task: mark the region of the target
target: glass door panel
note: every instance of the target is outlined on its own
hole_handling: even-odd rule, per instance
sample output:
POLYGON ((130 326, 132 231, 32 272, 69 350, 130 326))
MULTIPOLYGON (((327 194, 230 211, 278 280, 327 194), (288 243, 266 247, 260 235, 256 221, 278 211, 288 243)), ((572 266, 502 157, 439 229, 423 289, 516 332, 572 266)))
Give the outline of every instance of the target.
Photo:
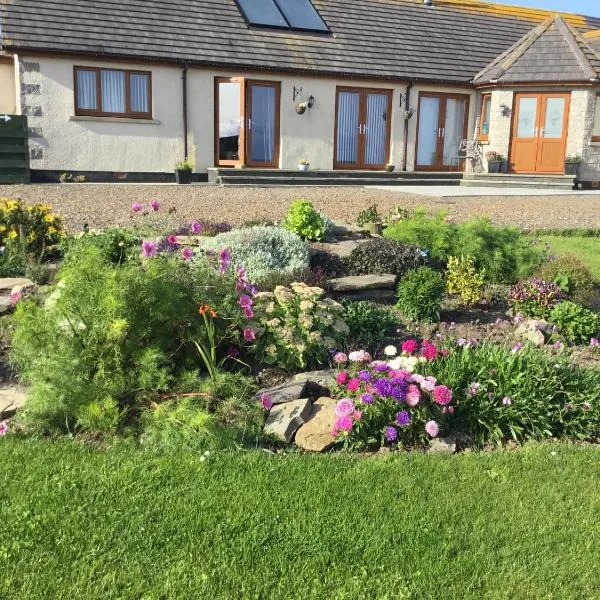
POLYGON ((517 138, 532 138, 536 137, 537 117, 538 101, 537 97, 520 97, 518 105, 517 138))
POLYGON ((345 166, 350 167, 357 166, 359 161, 359 142, 360 92, 356 91, 340 91, 338 94, 338 106, 336 152, 335 165, 342 168, 345 166))
POLYGON ((541 133, 542 137, 549 139, 560 139, 563 135, 565 111, 566 98, 555 97, 551 97, 546 99, 546 107, 545 122, 541 133))
POLYGON ((217 156, 219 164, 243 162, 243 127, 244 123, 243 112, 243 81, 219 81, 217 84, 218 112, 217 135, 217 156))
POLYGON ((278 163, 279 125, 279 108, 278 104, 279 98, 279 85, 259 82, 248 82, 248 121, 247 125, 248 145, 248 166, 276 167, 278 163))
POLYGON ((366 104, 365 143, 365 154, 364 163, 368 166, 379 166, 384 167, 387 159, 388 117, 388 103, 389 95, 380 93, 368 93, 366 104))
POLYGON ((441 97, 421 96, 419 106, 419 116, 417 150, 417 157, 416 162, 417 166, 426 167, 433 167, 437 164, 438 144, 440 133, 440 127, 439 123, 440 117, 441 97))
POLYGON ((454 164, 459 153, 460 144, 465 137, 466 99, 447 98, 446 102, 445 119, 445 123, 442 131, 443 143, 443 165, 450 167, 454 164))

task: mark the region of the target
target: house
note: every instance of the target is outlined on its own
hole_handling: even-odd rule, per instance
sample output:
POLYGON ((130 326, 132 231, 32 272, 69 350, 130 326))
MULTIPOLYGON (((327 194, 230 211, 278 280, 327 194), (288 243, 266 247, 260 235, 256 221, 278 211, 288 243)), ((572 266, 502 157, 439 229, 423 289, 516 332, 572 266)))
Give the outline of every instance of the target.
POLYGON ((299 159, 309 160, 313 169, 380 170, 389 162, 400 170, 440 172, 464 168, 458 152, 462 139, 479 139, 484 149, 506 155, 511 173, 563 174, 566 155, 583 156, 581 180, 600 180, 600 19, 469 0, 195 0, 181 1, 0 0, 0 113, 28 116, 31 170, 36 180, 56 180, 61 172, 79 172, 97 180, 167 180, 175 163, 189 154, 200 178, 212 167, 294 169, 299 159))

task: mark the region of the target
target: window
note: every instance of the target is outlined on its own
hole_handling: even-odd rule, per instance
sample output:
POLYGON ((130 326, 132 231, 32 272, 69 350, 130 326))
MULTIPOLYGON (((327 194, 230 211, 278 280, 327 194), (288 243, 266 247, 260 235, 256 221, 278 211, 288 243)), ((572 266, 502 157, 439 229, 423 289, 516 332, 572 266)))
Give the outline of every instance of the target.
POLYGON ((311 31, 328 33, 329 29, 317 11, 309 0, 237 0, 239 6, 249 24, 286 29, 311 31))
POLYGON ((480 118, 479 135, 479 139, 486 142, 489 138, 490 125, 491 109, 491 94, 484 94, 482 97, 482 101, 480 118))
POLYGON ((151 72, 110 69, 103 69, 92 67, 75 67, 75 115, 106 116, 129 118, 152 118, 151 93, 151 72))
POLYGON ((596 97, 595 112, 594 125, 592 137, 592 142, 600 142, 600 94, 597 94, 596 97))

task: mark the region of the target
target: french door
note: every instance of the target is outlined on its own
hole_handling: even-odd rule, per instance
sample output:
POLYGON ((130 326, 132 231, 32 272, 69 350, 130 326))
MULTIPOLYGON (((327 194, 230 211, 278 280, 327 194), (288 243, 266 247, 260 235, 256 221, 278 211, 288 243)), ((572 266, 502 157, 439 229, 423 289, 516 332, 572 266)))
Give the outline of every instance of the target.
POLYGON ((455 167, 460 167, 459 150, 461 141, 465 139, 468 125, 469 103, 470 99, 468 95, 421 92, 419 97, 418 121, 417 125, 416 170, 447 171, 455 167))
POLYGON ((564 166, 568 125, 568 113, 570 102, 570 93, 520 93, 515 95, 511 148, 509 163, 511 171, 517 173, 564 173, 564 166))
POLYGON ((280 83, 240 78, 215 78, 215 164, 219 166, 234 166, 245 164, 250 167, 277 168, 279 164, 280 124, 280 83))
POLYGON ((389 160, 391 127, 392 95, 392 90, 337 87, 334 159, 334 169, 364 169, 368 170, 383 169, 389 160))

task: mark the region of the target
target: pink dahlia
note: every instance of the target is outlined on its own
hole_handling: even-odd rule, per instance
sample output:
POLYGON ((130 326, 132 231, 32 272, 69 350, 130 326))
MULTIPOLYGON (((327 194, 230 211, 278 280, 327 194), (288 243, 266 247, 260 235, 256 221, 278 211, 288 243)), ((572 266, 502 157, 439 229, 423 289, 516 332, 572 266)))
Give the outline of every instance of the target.
POLYGON ((437 437, 439 433, 439 426, 437 422, 433 420, 429 420, 425 425, 425 430, 428 435, 433 438, 437 437))
POLYGON ((354 404, 351 399, 347 398, 343 398, 336 404, 335 413, 337 417, 342 417, 349 416, 353 414, 355 410, 354 404))
POLYGON ((418 349, 418 344, 416 340, 412 339, 403 342, 401 347, 403 353, 412 354, 418 349))
POLYGON ((434 398, 435 402, 439 405, 445 406, 451 403, 452 399, 452 391, 446 386, 441 385, 435 387, 433 391, 434 398))

